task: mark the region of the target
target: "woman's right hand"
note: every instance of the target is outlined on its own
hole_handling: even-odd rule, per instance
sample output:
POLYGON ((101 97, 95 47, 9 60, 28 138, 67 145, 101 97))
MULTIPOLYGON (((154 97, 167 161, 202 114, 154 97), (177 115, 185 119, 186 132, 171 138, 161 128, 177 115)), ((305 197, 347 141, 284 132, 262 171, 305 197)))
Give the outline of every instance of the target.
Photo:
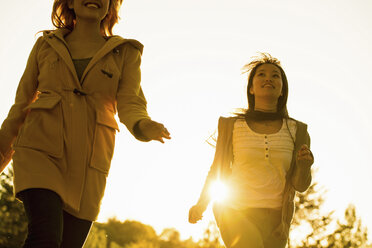
POLYGON ((190 208, 189 213, 189 222, 193 224, 197 223, 197 221, 201 220, 203 216, 203 212, 205 211, 205 207, 204 207, 199 204, 197 204, 190 208))
POLYGON ((170 134, 163 124, 153 121, 149 119, 143 119, 139 121, 139 128, 142 134, 146 137, 151 140, 156 140, 162 143, 164 143, 164 142, 163 138, 167 139, 171 139, 170 134))

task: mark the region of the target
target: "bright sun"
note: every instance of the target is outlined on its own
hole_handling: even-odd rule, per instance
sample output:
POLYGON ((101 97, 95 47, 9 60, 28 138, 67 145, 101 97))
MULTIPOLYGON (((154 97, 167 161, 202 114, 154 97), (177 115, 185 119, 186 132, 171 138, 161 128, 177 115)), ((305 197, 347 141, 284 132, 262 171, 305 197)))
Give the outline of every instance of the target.
POLYGON ((220 202, 224 201, 227 197, 229 192, 228 193, 228 188, 225 184, 220 181, 216 181, 212 183, 210 189, 210 194, 212 201, 216 202, 220 202))

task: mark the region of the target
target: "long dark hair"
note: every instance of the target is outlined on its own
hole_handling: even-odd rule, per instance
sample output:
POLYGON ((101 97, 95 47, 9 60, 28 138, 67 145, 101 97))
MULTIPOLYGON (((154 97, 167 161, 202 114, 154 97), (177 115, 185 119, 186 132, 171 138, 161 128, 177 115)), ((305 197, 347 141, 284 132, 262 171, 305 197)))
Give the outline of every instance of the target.
POLYGON ((279 60, 268 53, 260 53, 258 56, 254 57, 252 61, 245 65, 244 65, 242 69, 243 73, 248 73, 247 97, 248 99, 248 109, 243 109, 242 113, 238 113, 237 115, 242 117, 247 115, 248 112, 254 111, 255 103, 255 96, 250 93, 250 89, 253 83, 253 78, 255 74, 258 67, 263 64, 272 64, 279 68, 283 84, 282 89, 282 95, 278 98, 277 109, 277 113, 282 115, 284 117, 288 117, 287 105, 288 91, 288 83, 286 75, 282 68, 279 60))
MULTIPOLYGON (((68 0, 54 0, 53 8, 51 17, 53 25, 57 28, 66 28, 72 31, 74 28, 76 17, 74 10, 68 8, 68 0)), ((123 0, 110 0, 109 9, 107 14, 105 18, 101 22, 101 32, 103 36, 109 36, 113 35, 112 31, 114 24, 118 23, 119 17, 118 13, 123 0)))

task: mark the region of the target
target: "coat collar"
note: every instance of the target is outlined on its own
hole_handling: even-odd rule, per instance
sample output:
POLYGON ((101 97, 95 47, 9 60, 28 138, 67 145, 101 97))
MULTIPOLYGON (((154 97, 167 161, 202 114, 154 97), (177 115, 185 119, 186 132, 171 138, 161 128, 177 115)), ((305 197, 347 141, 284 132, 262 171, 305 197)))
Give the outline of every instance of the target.
MULTIPOLYGON (((48 44, 59 54, 65 63, 76 79, 77 85, 80 89, 81 85, 78 79, 74 65, 72 61, 71 55, 68 49, 68 45, 64 38, 70 31, 70 30, 64 28, 60 28, 52 31, 44 31, 43 35, 48 44)), ((88 71, 103 57, 110 52, 114 50, 118 46, 124 43, 130 43, 142 52, 143 50, 143 45, 139 42, 135 40, 131 39, 125 39, 119 36, 115 35, 110 37, 105 44, 94 56, 88 65, 84 72, 82 76, 81 81, 83 81, 88 71)))

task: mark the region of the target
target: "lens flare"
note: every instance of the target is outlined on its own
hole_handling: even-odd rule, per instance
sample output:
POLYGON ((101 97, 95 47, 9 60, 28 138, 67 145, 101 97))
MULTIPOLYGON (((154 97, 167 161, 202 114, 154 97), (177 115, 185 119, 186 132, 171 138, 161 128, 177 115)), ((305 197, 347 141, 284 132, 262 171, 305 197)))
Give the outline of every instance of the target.
POLYGON ((227 185, 220 181, 216 181, 212 183, 210 189, 210 194, 212 201, 217 202, 223 202, 227 197, 229 192, 227 185))

